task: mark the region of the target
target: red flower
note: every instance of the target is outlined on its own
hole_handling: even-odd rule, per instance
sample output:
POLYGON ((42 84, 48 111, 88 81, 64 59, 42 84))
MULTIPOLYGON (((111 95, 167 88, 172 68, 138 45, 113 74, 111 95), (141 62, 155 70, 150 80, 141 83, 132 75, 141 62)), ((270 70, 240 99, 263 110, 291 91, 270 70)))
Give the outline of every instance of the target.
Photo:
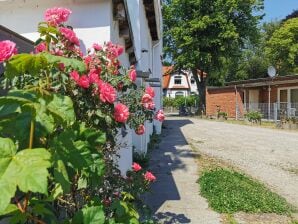
POLYGON ((90 84, 95 83, 97 83, 99 79, 99 76, 96 69, 91 69, 88 75, 90 84))
POLYGON ((0 62, 6 61, 15 54, 17 54, 16 44, 14 42, 7 40, 3 41, 0 41, 0 62))
POLYGON ((135 131, 136 134, 139 135, 143 135, 145 132, 145 127, 142 123, 141 125, 139 125, 137 129, 135 131))
POLYGON ((142 100, 141 100, 143 104, 147 103, 152 102, 152 98, 149 94, 145 93, 142 97, 142 100))
POLYGON ((72 13, 69 9, 63 8, 54 7, 54 8, 47 9, 44 16, 45 20, 52 26, 56 26, 62 23, 67 21, 70 14, 72 13))
POLYGON ((161 122, 163 122, 165 118, 165 116, 163 110, 158 110, 155 116, 155 119, 161 122))
POLYGON ((151 87, 146 87, 145 93, 149 94, 153 99, 155 95, 154 89, 151 87))
POLYGON ((107 57, 111 60, 112 60, 117 57, 121 55, 123 53, 124 49, 122 46, 111 43, 113 42, 108 42, 106 46, 107 46, 107 54, 108 52, 107 57))
POLYGON ((153 101, 149 101, 151 102, 145 103, 143 104, 144 108, 148 109, 149 110, 154 110, 155 108, 155 103, 153 101))
POLYGON ((74 81, 78 82, 80 78, 80 76, 78 72, 76 71, 72 71, 71 73, 70 71, 70 76, 74 81))
POLYGON ((35 45, 35 52, 37 53, 42 52, 46 50, 46 44, 43 42, 39 43, 36 47, 35 45))
POLYGON ((152 182, 156 180, 156 178, 151 172, 147 171, 144 175, 145 180, 150 181, 148 182, 152 182))
POLYGON ((129 110, 127 106, 121 103, 119 103, 115 106, 114 111, 114 117, 117 122, 124 123, 126 122, 129 116, 129 110))
POLYGON ((94 42, 93 47, 96 51, 101 51, 102 50, 102 46, 96 43, 95 44, 94 42))
POLYGON ((60 71, 64 71, 65 70, 65 66, 64 63, 58 63, 58 67, 60 71))
POLYGON ((133 171, 137 172, 141 170, 142 168, 139 164, 134 162, 132 165, 132 167, 133 171))
POLYGON ((131 69, 129 72, 129 77, 132 82, 135 82, 136 81, 137 73, 136 75, 136 70, 135 69, 131 69))
POLYGON ((86 89, 89 88, 90 84, 88 76, 84 75, 82 76, 81 76, 77 82, 77 84, 81 87, 86 89))
POLYGON ((116 99, 116 90, 108 83, 103 82, 103 83, 100 84, 100 99, 103 103, 104 102, 114 103, 116 99))
POLYGON ((62 36, 65 36, 63 37, 69 41, 69 42, 78 46, 80 45, 79 40, 73 30, 72 30, 68 28, 62 27, 60 27, 59 31, 61 32, 62 36))

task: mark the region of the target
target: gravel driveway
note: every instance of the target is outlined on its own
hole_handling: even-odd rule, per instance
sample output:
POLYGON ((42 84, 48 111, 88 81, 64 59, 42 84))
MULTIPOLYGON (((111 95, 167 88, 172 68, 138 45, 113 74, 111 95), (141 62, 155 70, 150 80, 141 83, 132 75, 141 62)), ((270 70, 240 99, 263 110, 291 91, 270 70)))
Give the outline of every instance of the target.
POLYGON ((196 146, 201 152, 214 157, 219 158, 239 168, 249 175, 263 182, 274 191, 286 198, 288 202, 298 207, 298 132, 294 132, 249 126, 232 124, 220 122, 188 118, 168 117, 169 120, 176 120, 187 119, 192 122, 185 125, 181 129, 186 139, 196 146))

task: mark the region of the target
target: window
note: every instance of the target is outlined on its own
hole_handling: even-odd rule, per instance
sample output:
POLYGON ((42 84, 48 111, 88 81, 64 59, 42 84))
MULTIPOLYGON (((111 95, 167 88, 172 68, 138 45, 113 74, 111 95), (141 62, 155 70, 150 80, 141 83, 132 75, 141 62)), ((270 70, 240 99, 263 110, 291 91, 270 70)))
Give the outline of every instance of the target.
POLYGON ((293 103, 298 103, 298 89, 291 89, 290 92, 290 102, 293 103))
POLYGON ((175 76, 174 79, 174 84, 177 85, 181 85, 182 83, 182 77, 180 76, 175 76))
POLYGON ((181 91, 175 93, 175 97, 179 97, 184 96, 184 93, 181 91))

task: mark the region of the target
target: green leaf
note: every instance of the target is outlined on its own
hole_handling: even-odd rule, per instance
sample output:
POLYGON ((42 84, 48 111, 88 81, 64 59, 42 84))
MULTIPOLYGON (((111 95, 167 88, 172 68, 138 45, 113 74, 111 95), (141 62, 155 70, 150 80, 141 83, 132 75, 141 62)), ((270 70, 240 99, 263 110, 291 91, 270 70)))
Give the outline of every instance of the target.
POLYGON ((0 216, 9 214, 18 210, 17 206, 13 204, 9 204, 3 212, 0 212, 0 216))
POLYGON ((50 102, 48 102, 47 108, 51 113, 53 115, 56 117, 59 117, 62 121, 66 121, 66 122, 68 125, 74 122, 75 120, 75 113, 73 107, 73 103, 70 97, 56 94, 55 95, 54 93, 53 98, 50 102))
POLYGON ((76 213, 72 221, 73 224, 79 223, 86 224, 94 224, 105 223, 105 218, 103 206, 92 206, 90 207, 86 207, 76 213))
POLYGON ((12 79, 13 78, 20 75, 26 74, 30 74, 34 76, 40 73, 41 70, 47 67, 47 62, 46 58, 42 55, 38 54, 39 55, 30 54, 22 53, 24 54, 19 54, 15 55, 6 63, 4 75, 8 78, 12 79))
POLYGON ((16 153, 16 147, 10 139, 6 138, 0 138, 0 147, 1 145, 0 154, 0 168, 1 172, 0 179, 0 189, 1 193, 0 198, 0 212, 4 211, 7 207, 10 201, 10 198, 14 196, 15 191, 17 186, 22 192, 27 192, 29 191, 42 193, 47 195, 47 182, 48 172, 47 168, 51 166, 50 160, 51 156, 49 152, 45 149, 41 148, 31 149, 26 149, 16 153))
POLYGON ((70 183, 67 171, 65 165, 63 161, 59 159, 60 160, 55 161, 54 168, 54 177, 56 182, 60 183, 63 190, 63 193, 69 193, 70 191, 70 183))
POLYGON ((54 64, 55 63, 63 63, 65 67, 70 67, 75 70, 76 70, 81 73, 83 73, 86 71, 86 67, 83 61, 78 60, 76 59, 63 57, 61 56, 57 56, 53 55, 44 52, 40 54, 47 59, 48 63, 54 64))

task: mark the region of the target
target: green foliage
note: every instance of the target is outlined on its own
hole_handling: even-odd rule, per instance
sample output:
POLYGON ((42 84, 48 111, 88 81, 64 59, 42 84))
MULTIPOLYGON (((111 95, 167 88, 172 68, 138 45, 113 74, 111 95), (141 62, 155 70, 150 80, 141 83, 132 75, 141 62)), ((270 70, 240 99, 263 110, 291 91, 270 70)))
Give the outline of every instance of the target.
POLYGON ((19 54, 12 57, 6 64, 5 73, 4 73, 7 78, 12 78, 19 75, 24 74, 30 74, 34 76, 38 75, 42 69, 43 70, 47 65, 47 61, 46 58, 42 55, 38 55, 28 54, 22 53, 24 54, 19 54))
POLYGON ((230 58, 236 56, 233 54, 245 45, 246 41, 254 42, 258 37, 258 31, 257 24, 262 17, 259 13, 263 8, 263 0, 245 1, 227 0, 216 0, 212 1, 206 0, 199 1, 195 0, 167 0, 163 6, 164 26, 164 38, 165 46, 164 50, 166 54, 179 68, 195 69, 200 69, 208 73, 214 67, 221 67, 219 62, 222 57, 230 58))
POLYGON ((272 36, 268 42, 265 50, 269 58, 271 63, 277 68, 280 75, 286 75, 290 72, 298 72, 298 18, 294 18, 288 20, 281 24, 280 28, 275 31, 272 36))
POLYGON ((251 179, 244 175, 234 171, 220 169, 216 170, 208 171, 203 174, 199 180, 200 190, 203 197, 207 198, 209 205, 216 211, 222 213, 235 213, 241 211, 255 213, 270 213, 287 214, 291 211, 291 207, 287 204, 286 200, 269 190, 263 185, 251 179))
POLYGON ((248 119, 249 122, 258 123, 260 123, 263 116, 259 111, 251 111, 249 112, 244 115, 246 119, 248 119))
POLYGON ((89 206, 91 207, 86 207, 77 212, 74 217, 72 221, 72 223, 90 224, 94 224, 105 223, 105 217, 104 210, 103 206, 89 206))
POLYGON ((3 135, 8 136, 15 141, 17 141, 21 148, 25 148, 28 142, 30 125, 32 119, 36 125, 35 129, 36 141, 37 145, 41 144, 37 141, 46 136, 53 133, 54 129, 59 125, 66 126, 75 121, 75 114, 73 108, 72 100, 68 97, 57 94, 43 96, 33 91, 25 90, 12 90, 8 92, 7 96, 0 97, 0 129, 3 135))
POLYGON ((148 153, 144 153, 134 152, 133 155, 133 161, 139 164, 144 168, 145 168, 149 166, 149 161, 150 159, 148 153))
POLYGON ((7 138, 0 138, 0 148, 1 146, 0 155, 0 190, 1 188, 0 212, 3 213, 7 208, 9 206, 10 200, 15 194, 17 187, 23 192, 37 192, 47 194, 47 187, 48 183, 47 178, 49 174, 47 168, 49 168, 51 165, 50 161, 51 155, 47 150, 42 148, 30 149, 25 149, 18 152, 16 147, 11 139, 7 138))
POLYGON ((82 73, 86 71, 86 67, 83 61, 77 59, 71 58, 67 58, 62 56, 58 56, 43 52, 42 54, 41 52, 41 56, 47 59, 48 62, 52 64, 63 63, 65 67, 70 67, 74 70, 78 71, 78 72, 82 73))
POLYGON ((227 115, 228 116, 226 112, 221 111, 217 113, 217 116, 218 118, 223 117, 225 119, 227 119, 227 115))
POLYGON ((198 95, 192 95, 185 97, 179 96, 175 98, 164 97, 163 100, 163 105, 166 107, 174 107, 178 108, 182 106, 189 106, 187 107, 193 106, 191 107, 198 105, 199 97, 198 95))

